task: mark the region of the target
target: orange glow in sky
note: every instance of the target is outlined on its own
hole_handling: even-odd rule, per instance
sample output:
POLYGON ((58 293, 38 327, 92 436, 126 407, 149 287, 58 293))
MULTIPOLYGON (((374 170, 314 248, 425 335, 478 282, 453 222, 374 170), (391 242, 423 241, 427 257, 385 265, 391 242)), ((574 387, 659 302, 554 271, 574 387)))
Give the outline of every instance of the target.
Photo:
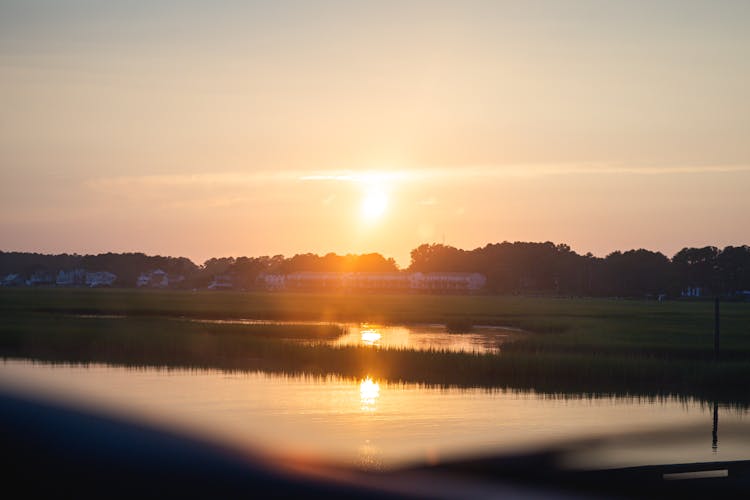
POLYGON ((0 130, 0 250, 85 253, 134 251, 188 257, 199 262, 213 256, 379 252, 407 266, 410 250, 423 243, 442 242, 467 249, 499 241, 551 241, 596 254, 643 247, 672 254, 684 246, 747 244, 747 228, 736 214, 750 213, 750 111, 749 2, 691 3, 668 0, 644 7, 637 2, 511 2, 482 0, 390 2, 227 2, 221 8, 161 0, 120 3, 58 0, 38 9, 33 1, 9 0, 0 7, 0 94, 4 99, 0 130))

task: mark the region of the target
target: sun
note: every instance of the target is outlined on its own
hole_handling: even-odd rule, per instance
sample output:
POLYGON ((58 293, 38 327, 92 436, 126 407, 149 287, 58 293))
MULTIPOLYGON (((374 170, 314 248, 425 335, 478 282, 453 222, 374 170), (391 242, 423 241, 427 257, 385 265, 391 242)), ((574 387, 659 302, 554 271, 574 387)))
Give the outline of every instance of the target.
POLYGON ((361 205, 361 213, 363 218, 368 221, 374 221, 381 218, 385 213, 388 207, 388 195, 381 188, 370 188, 365 193, 361 205))

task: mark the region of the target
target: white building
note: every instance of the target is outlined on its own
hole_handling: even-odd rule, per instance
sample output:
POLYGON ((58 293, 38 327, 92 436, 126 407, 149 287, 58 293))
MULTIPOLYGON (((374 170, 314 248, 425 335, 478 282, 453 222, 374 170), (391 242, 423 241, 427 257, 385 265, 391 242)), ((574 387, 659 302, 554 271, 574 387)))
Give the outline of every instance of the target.
POLYGON ((60 270, 57 276, 56 281, 56 285, 61 286, 81 286, 86 284, 86 274, 87 274, 85 269, 75 269, 67 271, 60 270))
POLYGON ((267 290, 275 291, 276 290, 283 290, 285 287, 285 275, 277 274, 264 274, 260 276, 260 279, 267 290))
POLYGON ((105 271, 101 271, 99 272, 87 272, 85 279, 85 284, 91 288, 112 286, 117 278, 115 274, 105 271))
POLYGON ((298 272, 285 275, 285 290, 326 289, 340 289, 344 287, 346 278, 345 277, 346 273, 328 272, 298 272))
POLYGON ((26 286, 50 285, 55 283, 55 277, 53 273, 46 271, 35 271, 26 281, 26 286))
POLYGON ((681 295, 684 297, 701 297, 702 295, 702 288, 700 287, 689 287, 682 291, 681 295))
POLYGON ((437 272, 433 273, 411 273, 411 285, 412 289, 428 291, 479 291, 486 283, 486 277, 479 273, 443 272, 437 272))
POLYGON ((228 275, 216 275, 213 280, 208 286, 208 290, 228 290, 234 288, 234 284, 232 276, 228 275))
POLYGON ((162 288, 166 288, 170 286, 173 286, 184 281, 186 279, 181 275, 169 275, 164 271, 160 269, 142 273, 141 273, 136 281, 136 286, 139 287, 162 288))
POLYGON ((0 286, 21 286, 24 284, 24 280, 22 276, 18 273, 10 273, 3 277, 0 281, 0 286))
POLYGON ((462 293, 479 291, 485 284, 487 279, 480 273, 442 273, 366 272, 296 272, 285 275, 271 274, 263 275, 263 282, 268 290, 333 290, 376 291, 388 291, 455 292, 462 293))
POLYGON ((169 282, 167 273, 160 269, 150 271, 140 274, 136 282, 136 287, 144 287, 163 288, 168 286, 169 282))

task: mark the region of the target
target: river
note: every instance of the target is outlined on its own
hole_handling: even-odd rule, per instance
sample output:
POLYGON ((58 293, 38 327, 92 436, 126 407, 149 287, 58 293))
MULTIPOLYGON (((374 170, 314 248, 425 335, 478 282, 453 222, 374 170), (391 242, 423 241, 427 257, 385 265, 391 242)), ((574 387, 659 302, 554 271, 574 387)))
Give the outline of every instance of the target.
POLYGON ((618 466, 676 462, 747 459, 750 454, 750 438, 736 429, 747 429, 748 411, 723 407, 718 410, 721 420, 718 442, 712 443, 712 406, 693 400, 604 397, 559 396, 502 390, 444 389, 363 379, 291 377, 261 373, 230 373, 216 370, 140 369, 101 365, 50 365, 27 360, 6 360, 0 363, 0 387, 88 406, 242 446, 280 453, 314 456, 331 462, 368 469, 388 469, 409 464, 428 463, 464 456, 524 451, 567 441, 616 433, 661 430, 667 433, 676 428, 688 429, 674 447, 654 443, 645 450, 632 450, 602 458, 598 465, 618 466))

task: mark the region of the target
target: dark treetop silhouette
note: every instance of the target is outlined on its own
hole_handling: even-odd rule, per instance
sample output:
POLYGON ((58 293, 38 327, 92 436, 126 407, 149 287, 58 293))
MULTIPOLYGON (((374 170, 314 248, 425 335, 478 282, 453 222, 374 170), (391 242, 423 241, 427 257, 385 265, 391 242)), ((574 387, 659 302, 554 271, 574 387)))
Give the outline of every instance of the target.
MULTIPOLYGON (((750 290, 750 247, 746 245, 724 247, 684 248, 670 259, 662 253, 643 249, 614 252, 603 258, 575 252, 566 244, 524 242, 502 242, 468 250, 440 244, 424 244, 412 250, 409 272, 478 272, 488 277, 484 292, 499 294, 555 294, 560 295, 637 297, 680 294, 687 290, 700 290, 700 295, 731 295, 750 290)), ((132 287, 141 273, 157 269, 186 277, 175 286, 186 288, 205 287, 216 275, 231 274, 237 287, 247 289, 259 287, 258 277, 264 273, 286 274, 301 271, 350 272, 395 272, 399 270, 395 261, 376 253, 357 255, 338 255, 331 253, 321 256, 310 253, 289 257, 277 256, 212 258, 199 265, 184 257, 149 256, 142 253, 110 253, 95 255, 62 254, 54 255, 20 252, 0 252, 0 277, 14 273, 26 279, 35 273, 50 273, 81 268, 91 271, 108 271, 117 275, 115 286, 132 287)))

